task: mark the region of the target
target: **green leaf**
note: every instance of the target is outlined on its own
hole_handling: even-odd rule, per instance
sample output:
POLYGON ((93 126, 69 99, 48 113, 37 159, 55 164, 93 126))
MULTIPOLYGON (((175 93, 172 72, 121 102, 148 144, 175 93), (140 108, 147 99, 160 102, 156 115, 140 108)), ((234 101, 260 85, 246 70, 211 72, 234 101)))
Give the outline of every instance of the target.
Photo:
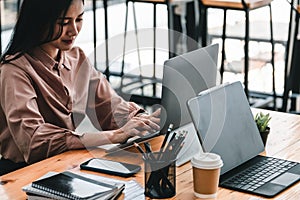
POLYGON ((262 132, 266 131, 266 130, 269 125, 269 123, 271 119, 269 112, 268 114, 265 114, 261 112, 259 114, 258 112, 255 116, 255 118, 254 118, 258 128, 260 132, 262 132))

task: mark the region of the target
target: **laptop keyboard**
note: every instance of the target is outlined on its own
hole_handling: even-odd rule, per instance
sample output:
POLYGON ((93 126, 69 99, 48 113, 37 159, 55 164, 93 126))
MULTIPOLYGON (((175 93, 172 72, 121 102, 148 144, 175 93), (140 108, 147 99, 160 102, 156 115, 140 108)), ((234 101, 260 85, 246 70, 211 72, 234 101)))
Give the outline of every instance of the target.
POLYGON ((253 191, 263 185, 285 172, 297 164, 296 162, 293 162, 285 160, 274 158, 265 158, 267 159, 263 160, 248 168, 226 181, 226 182, 222 183, 222 186, 226 187, 239 189, 249 191, 253 191))

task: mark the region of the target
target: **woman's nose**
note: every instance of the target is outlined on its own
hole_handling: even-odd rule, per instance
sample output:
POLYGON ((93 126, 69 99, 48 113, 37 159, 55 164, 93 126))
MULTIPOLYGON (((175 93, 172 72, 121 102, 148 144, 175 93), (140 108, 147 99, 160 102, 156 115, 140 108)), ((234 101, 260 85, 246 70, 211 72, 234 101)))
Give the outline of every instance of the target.
POLYGON ((68 35, 70 36, 74 36, 78 35, 79 31, 78 32, 78 28, 76 24, 76 23, 72 23, 68 28, 68 35))

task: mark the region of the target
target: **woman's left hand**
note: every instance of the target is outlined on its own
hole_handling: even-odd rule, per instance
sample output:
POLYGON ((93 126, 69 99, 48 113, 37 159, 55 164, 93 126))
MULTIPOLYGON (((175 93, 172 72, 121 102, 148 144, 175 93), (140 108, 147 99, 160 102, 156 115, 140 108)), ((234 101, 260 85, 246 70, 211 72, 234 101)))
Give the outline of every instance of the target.
POLYGON ((142 113, 134 117, 141 118, 139 119, 143 121, 147 124, 151 125, 151 128, 153 128, 155 132, 156 131, 160 129, 160 119, 161 109, 157 109, 156 111, 151 114, 142 113))
POLYGON ((124 126, 114 131, 114 133, 111 138, 111 142, 114 143, 121 143, 126 141, 130 138, 135 137, 142 136, 147 134, 156 132, 156 131, 160 130, 160 125, 159 127, 160 119, 160 109, 159 109, 152 113, 153 114, 141 113, 139 114, 130 119, 124 126))

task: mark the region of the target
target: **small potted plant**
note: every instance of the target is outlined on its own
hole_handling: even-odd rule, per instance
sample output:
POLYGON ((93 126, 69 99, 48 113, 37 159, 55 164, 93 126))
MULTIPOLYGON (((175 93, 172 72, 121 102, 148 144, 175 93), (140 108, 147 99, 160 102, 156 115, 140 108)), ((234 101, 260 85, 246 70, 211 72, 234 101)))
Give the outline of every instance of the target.
POLYGON ((265 114, 261 112, 259 113, 257 113, 255 117, 255 121, 257 125, 259 131, 263 141, 263 144, 266 145, 267 138, 270 131, 269 122, 271 118, 269 113, 267 114, 265 114))

